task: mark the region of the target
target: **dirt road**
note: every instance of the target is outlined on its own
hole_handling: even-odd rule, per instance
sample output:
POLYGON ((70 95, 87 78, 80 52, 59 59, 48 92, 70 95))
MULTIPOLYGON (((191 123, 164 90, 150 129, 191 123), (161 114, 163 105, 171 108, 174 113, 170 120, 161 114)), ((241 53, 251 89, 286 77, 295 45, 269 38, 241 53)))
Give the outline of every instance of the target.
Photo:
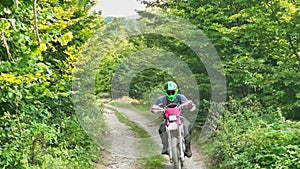
MULTIPOLYGON (((158 115, 153 115, 153 117, 146 117, 137 111, 125 108, 117 107, 109 105, 105 105, 108 107, 113 108, 123 114, 131 121, 136 123, 149 133, 153 142, 152 148, 154 149, 150 155, 144 152, 139 148, 143 140, 141 138, 137 138, 134 132, 131 131, 127 126, 120 122, 119 122, 114 113, 114 112, 108 109, 104 109, 104 113, 106 121, 107 127, 107 135, 105 136, 106 140, 105 140, 108 153, 107 160, 102 164, 98 164, 96 168, 103 169, 139 169, 142 165, 138 163, 140 158, 147 157, 160 154, 162 146, 161 143, 160 138, 157 131, 159 127, 154 122, 158 115)), ((200 159, 200 154, 193 149, 193 156, 190 158, 186 158, 185 163, 186 169, 206 169, 200 159)), ((170 164, 168 160, 167 161, 164 165, 163 163, 165 169, 172 169, 172 164, 170 164)), ((164 158, 168 159, 168 155, 164 158)))

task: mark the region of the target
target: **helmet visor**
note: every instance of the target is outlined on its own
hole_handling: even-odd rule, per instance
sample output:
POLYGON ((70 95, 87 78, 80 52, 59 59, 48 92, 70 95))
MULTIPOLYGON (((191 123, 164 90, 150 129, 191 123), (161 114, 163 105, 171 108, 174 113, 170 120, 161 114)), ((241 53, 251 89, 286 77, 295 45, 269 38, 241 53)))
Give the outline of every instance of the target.
POLYGON ((176 90, 168 90, 167 93, 169 95, 174 95, 176 92, 176 90))

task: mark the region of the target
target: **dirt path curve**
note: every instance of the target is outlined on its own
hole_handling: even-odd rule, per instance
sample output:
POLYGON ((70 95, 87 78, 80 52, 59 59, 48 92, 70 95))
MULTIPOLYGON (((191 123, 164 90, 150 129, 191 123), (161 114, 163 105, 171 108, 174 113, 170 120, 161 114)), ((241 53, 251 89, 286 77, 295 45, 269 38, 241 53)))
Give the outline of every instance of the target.
MULTIPOLYGON (((109 105, 105 106, 111 107, 117 110, 122 113, 130 120, 136 123, 142 127, 142 128, 148 132, 152 139, 155 145, 154 144, 156 154, 160 154, 162 146, 161 143, 160 138, 158 134, 158 128, 157 124, 154 123, 153 120, 156 117, 151 118, 147 118, 143 115, 137 111, 125 108, 117 107, 109 105)), ((186 169, 205 169, 205 165, 200 161, 201 157, 199 153, 197 152, 192 148, 193 150, 192 149, 193 156, 190 158, 186 158, 185 163, 186 169)), ((166 164, 163 164, 165 169, 172 169, 172 164, 170 164, 168 160, 166 164)), ((169 156, 164 156, 167 160, 169 156)), ((130 139, 126 141, 132 141, 134 140, 130 139)), ((117 147, 114 148, 118 148, 118 144, 114 146, 117 146, 117 147)), ((127 146, 127 148, 131 148, 129 147, 127 146)), ((131 144, 129 145, 134 145, 132 144, 131 144)))

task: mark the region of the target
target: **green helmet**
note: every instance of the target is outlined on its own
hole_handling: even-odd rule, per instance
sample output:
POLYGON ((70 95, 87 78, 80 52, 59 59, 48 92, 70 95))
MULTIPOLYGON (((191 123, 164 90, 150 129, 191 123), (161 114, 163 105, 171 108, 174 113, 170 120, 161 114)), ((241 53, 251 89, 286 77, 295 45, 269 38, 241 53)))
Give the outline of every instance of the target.
POLYGON ((166 97, 169 101, 173 102, 176 98, 178 92, 178 88, 176 83, 172 81, 168 81, 165 85, 164 88, 166 93, 166 97))

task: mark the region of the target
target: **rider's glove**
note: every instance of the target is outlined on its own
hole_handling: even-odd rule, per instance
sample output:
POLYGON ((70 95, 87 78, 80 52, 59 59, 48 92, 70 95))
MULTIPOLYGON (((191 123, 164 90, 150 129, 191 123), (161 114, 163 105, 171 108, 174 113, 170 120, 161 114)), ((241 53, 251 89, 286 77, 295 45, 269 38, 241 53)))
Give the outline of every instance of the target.
POLYGON ((189 111, 193 112, 194 111, 196 110, 196 105, 195 104, 191 102, 192 103, 188 104, 188 107, 189 111))
POLYGON ((151 113, 156 114, 162 111, 162 108, 158 105, 153 105, 150 110, 151 113))

